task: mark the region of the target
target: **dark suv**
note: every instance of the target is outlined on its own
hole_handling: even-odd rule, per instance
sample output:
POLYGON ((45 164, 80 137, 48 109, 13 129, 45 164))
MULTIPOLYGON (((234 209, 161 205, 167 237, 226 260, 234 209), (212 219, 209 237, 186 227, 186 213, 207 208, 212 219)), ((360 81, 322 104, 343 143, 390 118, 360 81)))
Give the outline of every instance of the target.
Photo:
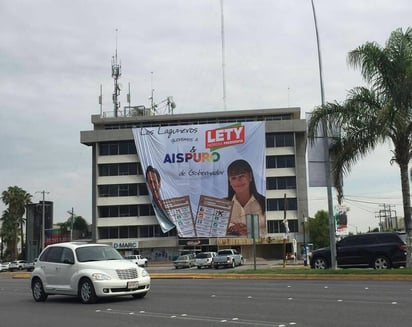
MULTIPOLYGON (((398 234, 389 232, 379 232, 377 233, 370 233, 348 236, 336 243, 336 261, 338 267, 370 267, 376 269, 398 268, 406 265, 406 244, 398 234)), ((310 256, 310 267, 316 269, 328 269, 331 265, 331 255, 330 248, 322 248, 313 251, 310 256)))

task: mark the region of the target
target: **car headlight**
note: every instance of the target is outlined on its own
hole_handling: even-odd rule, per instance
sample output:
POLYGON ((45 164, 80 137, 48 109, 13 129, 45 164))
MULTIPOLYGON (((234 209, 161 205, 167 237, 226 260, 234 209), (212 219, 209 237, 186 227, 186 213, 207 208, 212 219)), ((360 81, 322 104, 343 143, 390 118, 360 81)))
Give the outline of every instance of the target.
POLYGON ((103 273, 93 273, 92 276, 93 279, 96 280, 108 280, 112 279, 111 276, 103 273))
POLYGON ((148 270, 142 269, 142 277, 148 277, 149 275, 150 274, 146 271, 148 270))

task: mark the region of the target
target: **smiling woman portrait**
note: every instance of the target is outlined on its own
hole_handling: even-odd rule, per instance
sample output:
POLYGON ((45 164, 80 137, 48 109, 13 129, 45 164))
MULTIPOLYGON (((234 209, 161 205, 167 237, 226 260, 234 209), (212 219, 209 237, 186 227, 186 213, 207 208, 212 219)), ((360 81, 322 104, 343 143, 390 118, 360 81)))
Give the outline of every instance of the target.
POLYGON ((258 192, 256 186, 252 168, 246 160, 240 159, 232 162, 227 168, 228 184, 228 195, 227 199, 233 201, 233 206, 230 220, 227 232, 227 235, 236 236, 247 236, 246 214, 257 214, 259 217, 259 233, 262 238, 266 233, 265 202, 265 197, 258 192))

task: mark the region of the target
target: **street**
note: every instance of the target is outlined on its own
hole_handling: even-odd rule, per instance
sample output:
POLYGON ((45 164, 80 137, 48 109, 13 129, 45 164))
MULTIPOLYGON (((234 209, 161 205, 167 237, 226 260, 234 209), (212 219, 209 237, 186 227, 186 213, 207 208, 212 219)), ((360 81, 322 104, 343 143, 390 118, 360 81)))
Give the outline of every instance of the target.
POLYGON ((130 297, 115 298, 102 300, 94 305, 83 305, 75 297, 52 296, 44 303, 36 303, 32 298, 28 279, 13 279, 8 275, 0 274, 0 300, 1 326, 29 326, 33 327, 56 326, 62 327, 83 326, 93 326, 106 327, 135 325, 140 326, 219 326, 226 324, 238 326, 337 326, 405 326, 411 324, 409 311, 412 304, 412 283, 403 281, 373 281, 271 280, 234 280, 222 279, 204 280, 182 279, 152 279, 152 289, 144 299, 134 300, 130 297))

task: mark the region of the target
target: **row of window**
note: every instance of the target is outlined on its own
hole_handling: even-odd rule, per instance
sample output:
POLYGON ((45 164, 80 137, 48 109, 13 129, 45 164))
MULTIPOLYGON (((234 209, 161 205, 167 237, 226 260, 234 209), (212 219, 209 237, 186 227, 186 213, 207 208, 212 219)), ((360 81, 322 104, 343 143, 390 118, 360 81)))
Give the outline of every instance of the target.
POLYGON ((294 168, 295 166, 295 156, 293 155, 286 155, 282 156, 267 156, 266 159, 266 167, 267 169, 276 168, 294 168))
POLYGON ((136 196, 149 195, 147 187, 145 183, 140 183, 138 184, 117 184, 99 185, 98 188, 99 193, 99 197, 111 197, 132 196, 136 196))
POLYGON ((266 189, 269 190, 275 190, 292 189, 296 189, 296 176, 289 176, 287 177, 267 177, 266 180, 266 189))
MULTIPOLYGON (((99 168, 99 176, 113 176, 136 175, 142 175, 144 174, 140 163, 114 163, 110 164, 100 164, 98 170, 99 168)), ((295 168, 295 159, 294 155, 287 155, 283 156, 266 156, 266 169, 279 168, 295 168)))
POLYGON ((100 164, 99 167, 99 176, 115 176, 134 175, 143 174, 143 172, 140 163, 115 163, 113 164, 100 164))
POLYGON ((98 208, 99 218, 114 217, 125 217, 148 216, 154 216, 155 214, 153 208, 151 204, 144 204, 140 205, 135 205, 103 206, 99 206, 98 208))
MULTIPOLYGON (((136 196, 149 195, 147 187, 145 183, 140 183, 138 184, 106 184, 98 186, 98 191, 99 197, 111 197, 132 196, 136 196)), ((291 176, 289 177, 268 177, 266 180, 266 190, 273 190, 296 189, 296 176, 291 176)))
MULTIPOLYGON (((99 206, 98 208, 99 218, 116 217, 130 217, 151 216, 155 215, 153 208, 151 204, 143 204, 139 205, 125 205, 99 206)), ((283 198, 281 199, 267 199, 267 211, 285 211, 285 199, 283 198)), ((286 201, 286 210, 297 210, 297 198, 287 198, 286 201)))
MULTIPOLYGON (((162 232, 159 225, 142 225, 140 226, 121 226, 103 227, 99 227, 98 230, 99 239, 116 239, 139 238, 169 237, 176 236, 176 228, 166 233, 162 232)), ((268 220, 267 223, 267 233, 286 233, 285 228, 282 220, 268 220)), ((288 222, 289 232, 298 232, 298 219, 289 219, 288 222)))
MULTIPOLYGON (((286 120, 290 120, 294 119, 293 114, 287 113, 281 114, 275 114, 268 116, 267 115, 261 116, 252 115, 252 116, 239 117, 235 118, 209 118, 194 120, 193 119, 187 120, 177 120, 166 122, 165 120, 160 126, 190 125, 201 124, 228 123, 233 123, 255 121, 271 121, 286 120)), ((155 127, 152 122, 145 121, 147 122, 132 123, 112 124, 105 124, 104 128, 108 130, 113 129, 127 129, 147 127, 155 127)), ((148 108, 141 108, 144 110, 151 110, 148 108)))
POLYGON ((159 225, 142 225, 140 226, 121 226, 103 227, 99 227, 98 230, 99 239, 115 239, 136 238, 164 237, 176 236, 176 228, 166 233, 163 233, 159 225))
MULTIPOLYGON (((121 141, 117 142, 103 142, 99 143, 99 156, 114 155, 120 155, 137 154, 136 146, 134 141, 121 141)), ((265 137, 266 139, 266 148, 281 147, 291 147, 295 145, 294 138, 294 133, 267 133, 265 137)))

